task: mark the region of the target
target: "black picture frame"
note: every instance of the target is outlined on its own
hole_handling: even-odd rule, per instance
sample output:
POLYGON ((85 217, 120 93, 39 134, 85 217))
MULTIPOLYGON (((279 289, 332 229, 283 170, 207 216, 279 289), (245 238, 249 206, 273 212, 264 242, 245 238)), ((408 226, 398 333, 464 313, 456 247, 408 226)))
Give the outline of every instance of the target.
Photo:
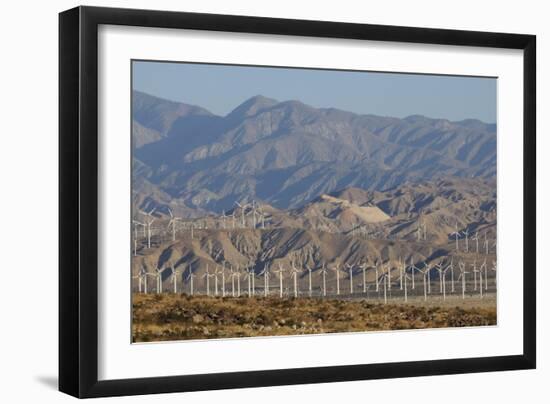
POLYGON ((525 369, 534 369, 536 365, 536 227, 535 217, 536 177, 536 36, 528 35, 417 28, 316 21, 142 10, 86 7, 78 7, 59 14, 59 185, 59 391, 81 398, 206 390, 315 383, 525 369), (98 381, 98 138, 98 28, 101 24, 284 35, 433 44, 518 49, 523 51, 524 67, 523 114, 524 168, 523 305, 523 351, 521 355, 306 368, 98 381))

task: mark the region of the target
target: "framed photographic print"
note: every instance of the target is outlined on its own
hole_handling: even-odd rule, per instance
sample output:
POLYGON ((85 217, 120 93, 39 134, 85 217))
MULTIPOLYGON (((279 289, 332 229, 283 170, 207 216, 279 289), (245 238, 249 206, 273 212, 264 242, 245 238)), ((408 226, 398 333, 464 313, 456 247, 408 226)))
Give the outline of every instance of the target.
POLYGON ((535 316, 535 36, 525 35, 188 13, 80 7, 60 13, 60 390, 79 398, 535 368, 535 316))

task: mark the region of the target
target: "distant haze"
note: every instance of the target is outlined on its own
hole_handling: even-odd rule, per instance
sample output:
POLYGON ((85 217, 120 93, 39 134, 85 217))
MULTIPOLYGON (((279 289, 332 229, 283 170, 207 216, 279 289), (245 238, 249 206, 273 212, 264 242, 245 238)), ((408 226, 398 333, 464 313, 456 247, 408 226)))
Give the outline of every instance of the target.
POLYGON ((332 107, 362 114, 371 114, 402 118, 412 115, 420 115, 454 121, 466 119, 478 119, 487 123, 496 123, 496 102, 497 80, 493 78, 407 74, 325 70, 299 69, 202 64, 135 61, 133 65, 133 89, 166 99, 204 107, 216 115, 225 116, 237 105, 258 94, 281 100, 298 100, 318 108, 332 107))

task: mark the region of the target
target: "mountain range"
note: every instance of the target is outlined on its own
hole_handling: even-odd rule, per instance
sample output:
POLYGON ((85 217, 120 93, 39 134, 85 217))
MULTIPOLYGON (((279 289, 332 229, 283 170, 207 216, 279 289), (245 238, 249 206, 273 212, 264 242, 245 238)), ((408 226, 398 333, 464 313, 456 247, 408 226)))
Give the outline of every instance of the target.
MULTIPOLYGON (((415 115, 401 119, 371 115, 361 115, 332 108, 315 108, 298 101, 277 101, 260 95, 250 98, 225 116, 218 116, 201 107, 170 101, 134 90, 132 100, 133 183, 135 206, 142 208, 156 207, 161 210, 169 207, 179 215, 186 217, 197 217, 232 209, 237 201, 256 200, 280 210, 306 208, 307 204, 322 196, 345 190, 349 193, 356 189, 372 192, 360 195, 364 199, 358 205, 368 203, 383 204, 382 213, 392 216, 407 203, 403 198, 383 202, 370 200, 378 192, 387 192, 404 186, 423 182, 473 178, 484 183, 494 183, 496 172, 496 125, 473 120, 455 122, 415 115)), ((349 216, 363 215, 367 211, 355 209, 349 216)))

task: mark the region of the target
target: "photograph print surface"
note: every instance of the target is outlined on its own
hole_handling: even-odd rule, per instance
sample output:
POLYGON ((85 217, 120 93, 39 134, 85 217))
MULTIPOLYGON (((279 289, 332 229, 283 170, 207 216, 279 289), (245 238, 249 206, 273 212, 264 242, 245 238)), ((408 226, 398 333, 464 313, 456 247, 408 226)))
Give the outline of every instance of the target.
POLYGON ((497 324, 496 189, 497 151, 496 78, 148 61, 133 60, 132 65, 132 227, 131 232, 132 342, 141 342, 459 327, 493 326, 497 324))

